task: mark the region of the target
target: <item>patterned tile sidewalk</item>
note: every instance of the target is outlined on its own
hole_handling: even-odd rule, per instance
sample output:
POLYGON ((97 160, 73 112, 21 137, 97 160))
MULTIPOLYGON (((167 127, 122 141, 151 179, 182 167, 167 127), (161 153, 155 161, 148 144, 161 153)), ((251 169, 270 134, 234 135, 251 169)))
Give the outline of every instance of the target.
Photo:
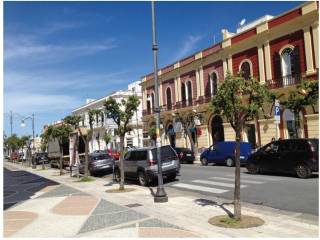
MULTIPOLYGON (((57 170, 36 171, 29 168, 25 172, 32 172, 59 184, 46 191, 42 189, 35 194, 35 198, 26 201, 10 208, 6 211, 27 211, 36 214, 37 218, 31 220, 18 231, 5 227, 6 232, 14 237, 146 237, 318 237, 318 224, 295 218, 295 214, 285 214, 279 210, 254 209, 242 207, 243 214, 257 216, 265 219, 265 224, 261 227, 246 229, 226 229, 212 226, 208 222, 208 218, 226 213, 216 204, 199 205, 193 196, 170 196, 169 203, 155 204, 148 188, 132 185, 135 191, 124 193, 106 193, 106 189, 112 189, 116 187, 105 179, 98 178, 94 181, 89 183, 80 183, 68 175, 56 176, 57 170), (53 223, 55 227, 59 231, 52 231, 53 223)), ((226 206, 231 210, 231 206, 226 206)))
MULTIPOLYGON (((20 170, 18 175, 12 171, 13 177, 19 177, 18 182, 27 186, 27 190, 33 189, 33 195, 28 199, 16 197, 20 200, 23 199, 19 204, 11 207, 4 212, 4 237, 80 237, 91 236, 95 237, 99 236, 144 237, 197 237, 198 235, 174 225, 138 212, 129 207, 119 205, 62 184, 58 184, 53 186, 44 186, 42 183, 48 180, 41 177, 36 178, 31 174, 20 169, 14 169, 15 171, 20 170), (33 179, 37 179, 36 183, 33 179)), ((17 194, 25 195, 23 190, 17 185, 17 194)))

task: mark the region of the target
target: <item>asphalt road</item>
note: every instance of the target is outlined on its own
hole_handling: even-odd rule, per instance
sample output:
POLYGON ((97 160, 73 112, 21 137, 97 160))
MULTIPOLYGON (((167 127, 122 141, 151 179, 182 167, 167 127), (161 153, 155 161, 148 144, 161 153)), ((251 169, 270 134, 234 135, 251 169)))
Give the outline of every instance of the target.
MULTIPOLYGON (((282 210, 304 213, 318 216, 318 174, 314 174, 310 179, 300 179, 290 175, 250 175, 245 168, 241 168, 241 201, 266 206, 282 210)), ((234 188, 234 167, 218 166, 203 166, 197 165, 181 164, 180 176, 178 176, 176 181, 164 183, 167 190, 183 191, 197 195, 201 198, 213 196, 232 200, 234 188)))

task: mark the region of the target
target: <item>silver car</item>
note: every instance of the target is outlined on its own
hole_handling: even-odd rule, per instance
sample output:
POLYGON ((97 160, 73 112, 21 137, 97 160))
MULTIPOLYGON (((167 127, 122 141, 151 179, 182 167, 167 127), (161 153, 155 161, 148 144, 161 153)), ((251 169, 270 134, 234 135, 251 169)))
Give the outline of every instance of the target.
MULTIPOLYGON (((157 178, 158 169, 157 164, 157 156, 156 147, 150 148, 144 148, 131 150, 127 152, 124 158, 124 168, 125 178, 130 179, 138 179, 140 185, 146 186, 150 183, 157 178)), ((176 153, 172 147, 168 145, 169 146, 161 146, 161 152, 162 172, 164 177, 170 180, 174 180, 176 177, 180 169, 180 165, 178 157, 176 153)), ((120 168, 119 170, 120 161, 116 161, 115 172, 116 181, 120 181, 120 168)))

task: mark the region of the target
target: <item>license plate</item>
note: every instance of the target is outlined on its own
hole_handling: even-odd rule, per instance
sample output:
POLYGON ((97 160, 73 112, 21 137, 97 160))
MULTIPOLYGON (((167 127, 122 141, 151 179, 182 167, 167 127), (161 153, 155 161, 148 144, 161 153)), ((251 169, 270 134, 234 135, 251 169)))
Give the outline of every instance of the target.
POLYGON ((166 166, 170 165, 171 162, 166 162, 162 164, 162 166, 166 166))
POLYGON ((186 156, 192 156, 192 154, 186 154, 186 156))

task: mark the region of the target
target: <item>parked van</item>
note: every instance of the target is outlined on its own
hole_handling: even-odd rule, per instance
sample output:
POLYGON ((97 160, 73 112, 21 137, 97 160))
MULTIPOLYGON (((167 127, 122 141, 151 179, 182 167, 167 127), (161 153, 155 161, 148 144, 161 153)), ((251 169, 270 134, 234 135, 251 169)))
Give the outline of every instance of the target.
MULTIPOLYGON (((205 166, 209 164, 207 163, 225 164, 230 167, 235 165, 235 154, 236 142, 234 141, 228 141, 224 142, 216 142, 201 154, 200 157, 201 164, 205 166)), ((250 143, 246 142, 241 142, 240 145, 240 164, 246 164, 246 162, 248 158, 251 153, 251 147, 250 143)))

